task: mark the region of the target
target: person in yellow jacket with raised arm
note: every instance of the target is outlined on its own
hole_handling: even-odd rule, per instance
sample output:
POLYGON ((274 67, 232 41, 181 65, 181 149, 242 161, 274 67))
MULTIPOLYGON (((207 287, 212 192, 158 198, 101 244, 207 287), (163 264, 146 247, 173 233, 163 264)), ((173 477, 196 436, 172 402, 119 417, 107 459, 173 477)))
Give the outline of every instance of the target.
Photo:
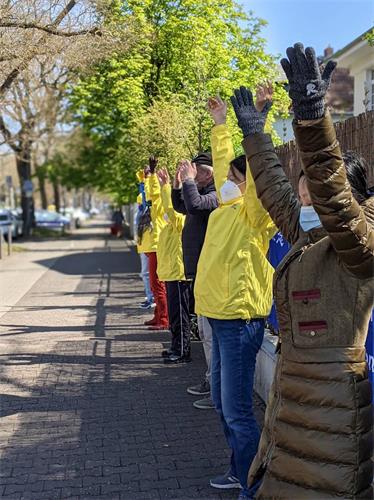
POLYGON ((149 269, 148 258, 142 250, 142 246, 138 240, 138 223, 141 219, 144 210, 146 209, 145 204, 143 206, 142 195, 143 194, 139 194, 137 198, 137 209, 135 214, 134 235, 135 240, 137 243, 137 251, 140 259, 141 267, 140 276, 142 279, 144 287, 145 300, 138 305, 142 309, 151 309, 155 307, 155 305, 152 291, 151 290, 149 278, 149 269))
MULTIPOLYGON (((253 412, 252 397, 256 357, 262 343, 264 332, 264 320, 270 312, 272 301, 272 281, 273 269, 266 257, 271 237, 275 234, 276 228, 257 197, 253 180, 244 155, 235 158, 231 135, 226 123, 227 105, 218 97, 209 99, 208 107, 215 124, 212 130, 211 140, 214 178, 220 205, 210 216, 205 240, 198 264, 195 288, 195 303, 196 313, 208 317, 213 333, 212 360, 212 396, 215 407, 222 420, 225 436, 232 451, 230 468, 226 473, 210 480, 211 486, 220 489, 241 488, 240 498, 248 498, 247 476, 249 468, 257 450, 260 434, 253 412)), ((267 113, 261 115, 263 129, 267 113)))
POLYGON ((150 283, 156 306, 153 318, 145 323, 152 330, 163 330, 169 328, 169 324, 167 308, 166 291, 165 284, 159 280, 157 273, 157 249, 160 233, 166 223, 163 217, 163 210, 162 206, 160 185, 156 173, 157 159, 150 156, 149 166, 144 169, 144 182, 145 194, 148 210, 143 214, 138 227, 138 236, 141 250, 147 255, 149 264, 149 273, 150 283))
MULTIPOLYGON (((141 264, 141 269, 140 276, 143 281, 145 296, 145 300, 138 305, 142 309, 151 309, 155 307, 155 305, 153 294, 151 290, 149 276, 149 267, 148 258, 142 249, 142 245, 139 240, 138 229, 139 224, 142 220, 143 214, 147 212, 148 208, 146 202, 144 183, 144 171, 142 170, 135 173, 139 182, 138 187, 139 193, 137 197, 137 208, 134 221, 134 237, 137 244, 137 250, 141 264)), ((143 236, 146 237, 143 230, 143 236)))
POLYGON ((164 213, 164 217, 167 223, 160 233, 157 251, 157 273, 160 280, 164 281, 166 285, 169 320, 172 339, 171 348, 162 352, 165 364, 173 364, 189 362, 191 358, 190 351, 190 317, 189 313, 192 281, 187 281, 185 277, 183 259, 181 235, 184 226, 185 216, 175 211, 172 204, 170 179, 167 169, 159 169, 157 174, 161 188, 161 197, 164 213))

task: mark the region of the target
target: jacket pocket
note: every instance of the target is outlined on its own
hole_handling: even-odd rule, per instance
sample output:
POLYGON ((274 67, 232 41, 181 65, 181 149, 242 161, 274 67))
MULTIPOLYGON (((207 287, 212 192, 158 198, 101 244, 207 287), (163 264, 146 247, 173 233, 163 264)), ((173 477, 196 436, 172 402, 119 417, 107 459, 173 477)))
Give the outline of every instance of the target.
POLYGON ((322 320, 315 321, 302 321, 298 322, 297 327, 297 332, 293 332, 294 342, 295 346, 308 347, 318 347, 326 344, 327 340, 328 329, 328 325, 326 321, 322 320))

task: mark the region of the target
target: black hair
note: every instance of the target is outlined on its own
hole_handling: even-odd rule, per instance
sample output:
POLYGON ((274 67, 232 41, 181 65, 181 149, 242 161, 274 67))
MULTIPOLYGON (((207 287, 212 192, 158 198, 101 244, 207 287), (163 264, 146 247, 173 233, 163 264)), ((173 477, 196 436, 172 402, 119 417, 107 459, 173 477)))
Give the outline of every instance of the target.
POLYGON ((137 228, 138 244, 142 243, 143 236, 145 231, 148 230, 152 231, 153 227, 150 210, 150 206, 148 205, 147 205, 141 215, 138 222, 137 228))
POLYGON ((350 184, 353 196, 360 205, 371 196, 370 195, 368 188, 367 172, 368 170, 366 162, 363 158, 356 153, 352 151, 348 151, 343 154, 343 159, 345 166, 348 180, 350 184))
MULTIPOLYGON (((349 182, 353 196, 360 205, 372 195, 368 186, 367 173, 368 169, 367 164, 363 157, 362 157, 353 151, 347 151, 342 156, 346 170, 347 178, 349 182)), ((302 169, 299 175, 299 181, 305 175, 302 169)))
POLYGON ((246 176, 246 167, 247 169, 246 161, 246 157, 245 155, 241 155, 232 160, 230 164, 231 166, 236 168, 242 175, 246 176))

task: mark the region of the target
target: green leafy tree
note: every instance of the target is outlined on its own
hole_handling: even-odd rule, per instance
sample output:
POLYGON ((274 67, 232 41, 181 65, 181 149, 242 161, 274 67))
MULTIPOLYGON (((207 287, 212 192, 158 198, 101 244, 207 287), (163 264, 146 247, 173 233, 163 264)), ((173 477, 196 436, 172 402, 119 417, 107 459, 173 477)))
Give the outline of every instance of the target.
MULTIPOLYGON (((117 194, 123 202, 133 200, 136 195, 136 170, 143 167, 148 154, 159 154, 163 163, 173 166, 181 154, 190 156, 201 150, 209 148, 211 123, 206 107, 207 98, 218 93, 227 100, 234 88, 242 84, 254 87, 261 81, 274 79, 276 74, 274 60, 265 50, 261 30, 266 22, 244 12, 235 0, 129 0, 116 3, 118 18, 131 16, 140 27, 137 42, 126 54, 119 54, 99 66, 94 74, 82 76, 78 85, 72 89, 70 99, 76 120, 91 138, 93 147, 90 154, 86 156, 99 188, 117 194)), ((287 98, 283 89, 277 89, 273 115, 287 110, 287 98)), ((239 150, 240 137, 238 132, 234 139, 239 150)), ((229 118, 234 125, 232 113, 229 118)))

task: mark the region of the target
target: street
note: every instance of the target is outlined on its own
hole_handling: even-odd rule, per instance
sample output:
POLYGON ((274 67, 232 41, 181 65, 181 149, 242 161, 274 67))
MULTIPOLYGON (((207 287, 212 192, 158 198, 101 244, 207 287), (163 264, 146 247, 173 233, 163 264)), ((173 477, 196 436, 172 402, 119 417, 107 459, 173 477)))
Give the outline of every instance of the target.
MULTIPOLYGON (((161 349, 168 347, 169 333, 149 332, 142 324, 151 315, 137 308, 143 298, 142 283, 139 277, 139 260, 132 242, 109 238, 109 227, 104 221, 97 221, 65 238, 20 244, 28 250, 16 253, 0 262, 0 303, 1 465, 0 498, 19 499, 137 499, 198 498, 235 499, 238 491, 221 493, 209 487, 209 478, 227 470, 229 457, 220 422, 214 411, 193 409, 194 397, 187 394, 186 386, 199 382, 204 370, 202 347, 199 342, 193 344, 193 362, 187 365, 165 366, 160 357, 161 349)), ((255 407, 259 423, 263 418, 263 404, 256 398, 255 407)))

